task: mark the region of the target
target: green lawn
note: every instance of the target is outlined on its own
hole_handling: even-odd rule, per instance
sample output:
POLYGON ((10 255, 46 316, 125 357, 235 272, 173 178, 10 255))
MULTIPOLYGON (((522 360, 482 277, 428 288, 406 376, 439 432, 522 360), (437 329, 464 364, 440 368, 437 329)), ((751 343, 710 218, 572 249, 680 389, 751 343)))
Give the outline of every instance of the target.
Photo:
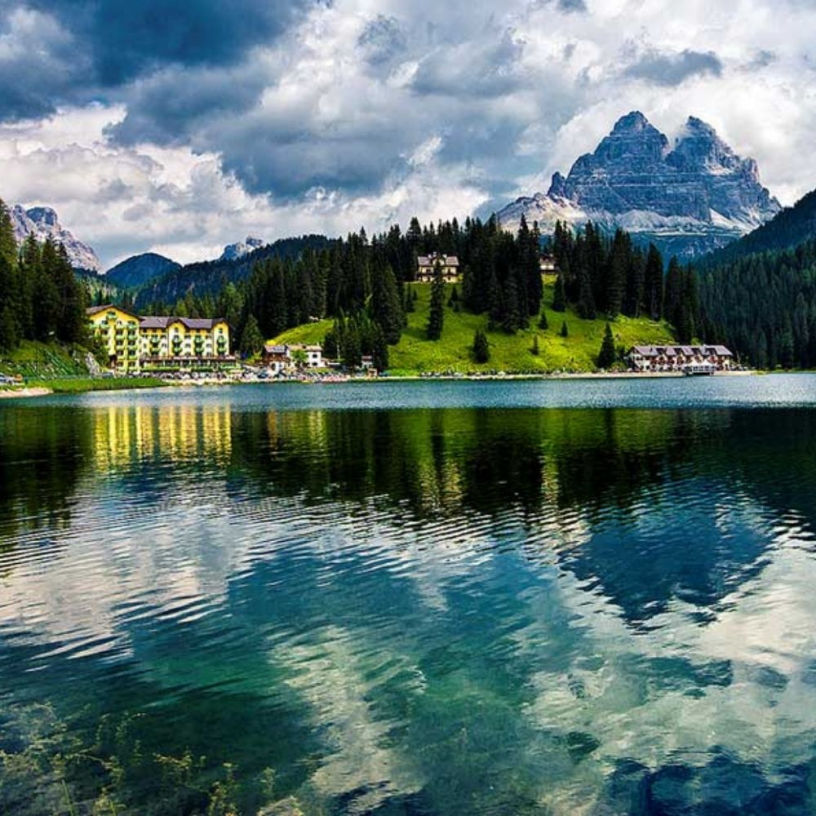
POLYGON ((118 390, 132 388, 145 388, 166 385, 158 378, 138 378, 90 377, 85 362, 87 350, 79 346, 71 348, 55 343, 44 343, 36 341, 23 341, 17 349, 0 354, 0 373, 23 377, 26 385, 33 387, 46 387, 57 393, 75 393, 97 390, 118 390))
MULTIPOLYGON (((510 335, 497 331, 488 333, 491 356, 488 363, 480 365, 473 362, 470 349, 475 331, 479 328, 487 329, 487 316, 457 312, 446 306, 442 338, 438 341, 425 340, 425 328, 429 312, 430 284, 408 284, 418 292, 416 311, 408 314, 408 323, 398 345, 389 348, 390 370, 392 374, 426 372, 461 372, 499 370, 509 372, 593 371, 596 367, 595 360, 600 349, 605 327, 605 320, 584 321, 572 311, 557 313, 547 307, 548 331, 537 329, 538 318, 531 319, 529 329, 510 335), (536 356, 531 351, 535 335, 538 335, 540 353, 536 356), (568 328, 568 338, 562 338, 559 333, 565 320, 568 328)), ((656 344, 673 342, 673 336, 668 324, 641 318, 620 317, 611 323, 616 346, 629 347, 636 344, 656 344)), ((280 335, 271 342, 279 343, 320 343, 333 324, 329 319, 315 323, 301 325, 280 335)), ((543 302, 552 303, 552 284, 546 284, 543 302)))
POLYGON ((0 372, 11 375, 20 375, 27 378, 41 379, 82 375, 87 376, 87 368, 84 362, 86 350, 79 347, 69 348, 59 344, 25 340, 14 350, 0 353, 0 372))

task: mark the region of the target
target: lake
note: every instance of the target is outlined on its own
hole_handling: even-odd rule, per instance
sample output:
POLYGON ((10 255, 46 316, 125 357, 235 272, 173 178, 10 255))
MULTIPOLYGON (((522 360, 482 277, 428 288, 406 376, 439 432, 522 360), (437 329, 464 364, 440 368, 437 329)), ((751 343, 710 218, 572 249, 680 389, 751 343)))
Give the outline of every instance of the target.
POLYGON ((816 811, 816 375, 640 380, 441 382, 188 388, 13 400, 0 404, 0 811, 4 814, 542 814, 802 814, 816 811))

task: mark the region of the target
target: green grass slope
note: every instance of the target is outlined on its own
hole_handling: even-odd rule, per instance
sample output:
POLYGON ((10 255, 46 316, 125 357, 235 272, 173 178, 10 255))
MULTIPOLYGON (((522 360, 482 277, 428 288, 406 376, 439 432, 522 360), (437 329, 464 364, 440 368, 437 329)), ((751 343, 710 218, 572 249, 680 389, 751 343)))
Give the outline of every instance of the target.
MULTIPOLYGON (((409 284, 419 293, 415 311, 408 314, 408 324, 398 344, 389 348, 390 365, 389 370, 392 374, 427 372, 462 372, 491 371, 544 373, 556 371, 575 372, 594 371, 605 328, 605 320, 586 321, 581 319, 571 310, 561 313, 546 309, 549 328, 545 331, 537 328, 538 318, 531 319, 529 328, 514 335, 493 331, 487 333, 491 355, 488 363, 479 365, 473 361, 470 349, 475 331, 487 328, 487 316, 455 311, 446 305, 442 337, 438 342, 424 339, 429 310, 430 284, 409 284), (539 342, 539 355, 534 355, 531 351, 536 334, 539 342), (563 322, 567 323, 569 337, 561 338, 560 332, 563 322)), ((674 342, 672 332, 665 322, 656 322, 643 318, 620 317, 611 323, 616 345, 628 348, 636 344, 653 344, 674 342)), ((333 324, 329 319, 302 325, 287 331, 271 341, 278 343, 320 343, 333 324)), ((552 284, 545 286, 544 304, 552 303, 552 284)))
POLYGON ((11 375, 20 375, 24 377, 36 379, 64 378, 82 375, 87 377, 88 371, 84 361, 87 351, 79 346, 71 348, 55 343, 46 343, 29 340, 24 340, 19 347, 11 351, 0 352, 0 372, 11 375))

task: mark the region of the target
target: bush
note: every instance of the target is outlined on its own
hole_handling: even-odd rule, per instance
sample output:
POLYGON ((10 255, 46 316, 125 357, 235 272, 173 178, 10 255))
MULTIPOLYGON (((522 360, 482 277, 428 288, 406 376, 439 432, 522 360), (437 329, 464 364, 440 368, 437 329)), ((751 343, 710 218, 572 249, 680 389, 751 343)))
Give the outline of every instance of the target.
POLYGON ((474 358, 477 363, 485 363, 489 361, 490 356, 489 345, 485 332, 480 329, 475 332, 472 349, 474 358))

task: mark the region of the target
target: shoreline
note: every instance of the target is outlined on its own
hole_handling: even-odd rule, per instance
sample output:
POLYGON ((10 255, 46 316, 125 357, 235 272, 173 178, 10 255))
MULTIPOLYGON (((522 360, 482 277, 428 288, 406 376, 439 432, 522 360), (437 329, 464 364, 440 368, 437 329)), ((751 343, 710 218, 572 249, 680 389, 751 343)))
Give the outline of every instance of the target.
MULTIPOLYGON (((92 388, 63 391, 48 387, 47 381, 41 386, 31 386, 15 389, 0 389, 0 399, 29 398, 65 393, 98 393, 106 391, 118 391, 151 390, 163 388, 262 385, 300 384, 305 385, 332 385, 354 383, 423 382, 481 382, 595 380, 627 380, 674 379, 686 378, 682 372, 645 372, 624 371, 618 372, 503 373, 489 374, 454 374, 448 373, 404 374, 376 377, 349 377, 345 379, 322 380, 309 378, 201 381, 183 382, 163 382, 149 385, 132 383, 115 388, 92 388)), ((724 377, 763 376, 778 373, 810 373, 797 371, 789 372, 771 372, 756 370, 722 371, 711 376, 724 377)))
POLYGON ((24 398, 50 395, 54 393, 52 389, 45 387, 26 387, 18 389, 0 389, 0 399, 24 398))

